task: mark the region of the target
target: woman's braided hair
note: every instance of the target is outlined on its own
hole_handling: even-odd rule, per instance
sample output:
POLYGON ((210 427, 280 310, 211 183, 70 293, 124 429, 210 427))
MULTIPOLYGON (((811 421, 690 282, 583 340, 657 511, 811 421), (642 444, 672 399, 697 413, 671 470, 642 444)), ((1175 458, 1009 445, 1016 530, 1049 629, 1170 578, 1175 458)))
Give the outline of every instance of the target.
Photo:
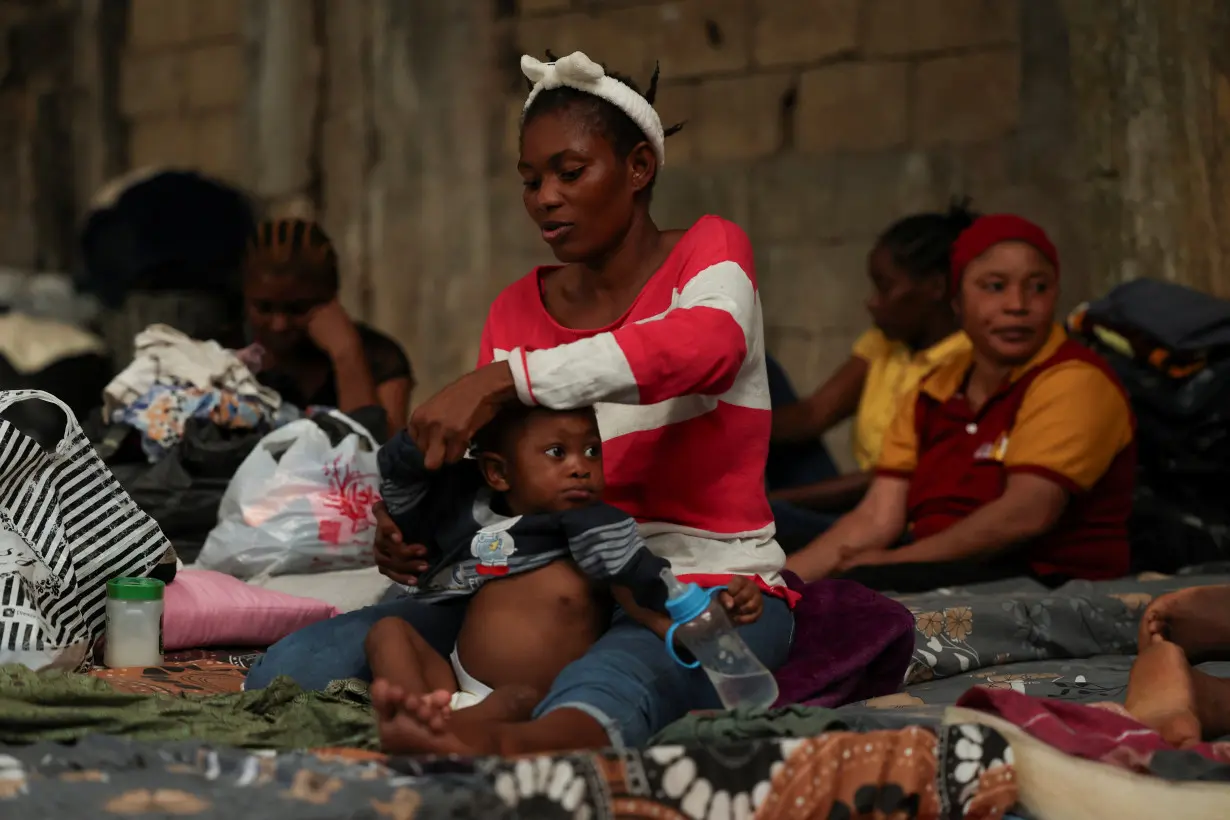
MULTIPOLYGON (((591 126, 609 140, 617 157, 624 160, 637 145, 647 140, 645 133, 624 111, 605 99, 565 85, 540 92, 523 115, 522 128, 540 114, 568 109, 582 117, 591 126)), ((642 94, 638 85, 629 77, 610 70, 601 64, 607 76, 620 82, 642 96, 652 106, 655 100, 661 68, 656 64, 647 90, 642 94)), ((664 129, 664 136, 669 137, 679 132, 686 122, 680 122, 664 129)), ((549 49, 545 55, 552 63, 558 59, 549 49)), ((647 192, 651 191, 656 178, 647 185, 647 192)), ((527 79, 528 86, 533 89, 533 82, 527 79)))
POLYGON ((876 246, 886 248, 892 255, 895 263, 912 275, 919 277, 942 273, 946 278, 949 272, 951 247, 959 235, 974 222, 978 215, 970 209, 970 199, 953 199, 946 213, 933 212, 914 214, 892 224, 878 239, 876 246))
POLYGON ((265 220, 258 224, 249 242, 245 262, 246 271, 269 270, 289 273, 319 283, 336 290, 339 284, 338 259, 332 243, 321 227, 316 222, 295 218, 265 220))

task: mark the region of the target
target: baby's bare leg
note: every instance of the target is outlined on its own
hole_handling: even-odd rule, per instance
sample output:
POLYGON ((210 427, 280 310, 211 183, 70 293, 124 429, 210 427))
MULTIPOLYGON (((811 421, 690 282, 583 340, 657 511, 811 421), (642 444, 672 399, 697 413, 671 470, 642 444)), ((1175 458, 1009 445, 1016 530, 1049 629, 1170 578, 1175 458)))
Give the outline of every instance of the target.
POLYGON ((1194 668, 1192 676, 1199 716, 1205 739, 1214 740, 1230 735, 1230 678, 1215 677, 1194 668))
POLYGON ((1142 651, 1152 643, 1160 641, 1173 642, 1183 649, 1191 662, 1230 658, 1230 584, 1181 589, 1161 596, 1151 603, 1143 616, 1139 634, 1139 647, 1142 651))
POLYGON ((435 691, 455 692, 458 685, 450 661, 434 650, 408 622, 398 617, 388 617, 377 622, 369 632, 365 642, 365 648, 373 680, 384 680, 407 694, 422 695, 435 691))

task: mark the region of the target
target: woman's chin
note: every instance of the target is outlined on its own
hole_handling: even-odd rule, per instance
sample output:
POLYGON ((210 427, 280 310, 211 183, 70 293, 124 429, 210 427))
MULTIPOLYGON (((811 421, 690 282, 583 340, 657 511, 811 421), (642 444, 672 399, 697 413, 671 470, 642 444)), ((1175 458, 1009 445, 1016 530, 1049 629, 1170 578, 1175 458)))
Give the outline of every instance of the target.
POLYGON ((1041 348, 1034 340, 1018 343, 1010 343, 998 340, 993 346, 993 351, 996 359, 1004 365, 1016 367, 1026 364, 1034 357, 1041 348))
POLYGON ((551 245, 552 252, 557 261, 563 264, 569 264, 583 261, 585 255, 577 252, 574 248, 564 244, 551 245))

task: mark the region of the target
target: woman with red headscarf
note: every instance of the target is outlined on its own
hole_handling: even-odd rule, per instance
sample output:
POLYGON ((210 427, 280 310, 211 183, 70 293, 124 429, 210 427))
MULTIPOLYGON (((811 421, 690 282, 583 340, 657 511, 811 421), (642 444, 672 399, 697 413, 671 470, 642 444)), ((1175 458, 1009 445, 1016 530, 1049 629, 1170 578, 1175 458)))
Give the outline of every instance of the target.
POLYGON ((1069 338, 1054 320, 1060 267, 1056 249, 1041 228, 1015 215, 979 217, 955 242, 951 256, 955 307, 973 349, 938 367, 921 381, 887 432, 873 482, 862 504, 788 561, 786 566, 807 581, 836 576, 858 580, 873 588, 910 592, 1026 574, 1052 584, 1072 578, 1101 579, 1122 576, 1130 569, 1126 522, 1130 511, 1135 467, 1134 419, 1125 392, 1105 361, 1069 338), (905 530, 910 543, 893 549, 905 530))

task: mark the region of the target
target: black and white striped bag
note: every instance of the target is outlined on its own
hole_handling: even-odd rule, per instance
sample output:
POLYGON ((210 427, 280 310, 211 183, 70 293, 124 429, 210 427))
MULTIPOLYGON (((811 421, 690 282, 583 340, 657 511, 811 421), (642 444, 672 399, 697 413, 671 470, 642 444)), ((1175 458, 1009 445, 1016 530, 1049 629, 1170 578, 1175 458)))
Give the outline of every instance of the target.
POLYGON ((117 576, 148 576, 171 547, 156 523, 130 499, 96 453, 70 410, 56 398, 39 390, 0 391, 0 663, 20 663, 35 669, 47 667, 78 668, 85 664, 91 646, 105 626, 106 581, 117 576), (34 420, 41 431, 52 418, 60 439, 40 443, 12 422, 17 415, 34 420))

